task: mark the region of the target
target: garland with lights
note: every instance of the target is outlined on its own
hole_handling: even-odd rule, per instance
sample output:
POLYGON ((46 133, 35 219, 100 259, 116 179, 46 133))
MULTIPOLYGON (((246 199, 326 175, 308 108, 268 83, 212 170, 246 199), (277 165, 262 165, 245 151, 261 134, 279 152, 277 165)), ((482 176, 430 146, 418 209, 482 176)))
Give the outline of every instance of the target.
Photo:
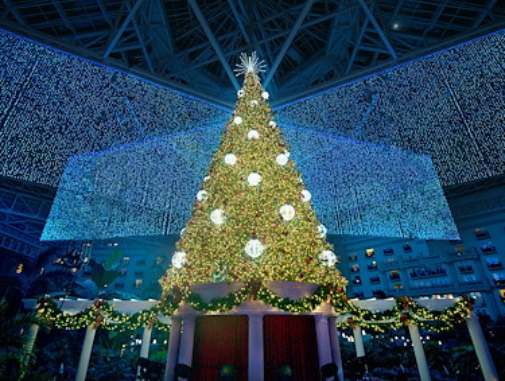
POLYGON ((432 311, 408 297, 398 297, 392 309, 379 312, 375 312, 356 306, 345 295, 341 295, 336 288, 320 285, 311 296, 297 300, 281 297, 260 282, 248 282, 244 287, 221 298, 214 299, 207 303, 203 301, 200 295, 189 290, 174 290, 171 294, 165 293, 157 304, 150 309, 133 314, 122 313, 115 311, 112 305, 103 300, 97 300, 88 308, 77 314, 64 314, 50 297, 45 297, 39 300, 38 313, 41 319, 55 328, 71 330, 90 326, 119 331, 133 330, 146 326, 156 327, 169 332, 170 326, 162 323, 158 317, 159 315, 172 316, 183 302, 199 312, 205 313, 212 312, 222 313, 234 310, 243 302, 256 300, 282 311, 299 314, 312 312, 323 303, 329 302, 338 315, 348 315, 347 319, 338 324, 340 329, 352 328, 358 326, 373 333, 384 333, 391 330, 395 330, 409 324, 415 324, 424 329, 435 332, 448 331, 469 317, 473 307, 473 299, 465 295, 452 306, 440 311, 432 311))

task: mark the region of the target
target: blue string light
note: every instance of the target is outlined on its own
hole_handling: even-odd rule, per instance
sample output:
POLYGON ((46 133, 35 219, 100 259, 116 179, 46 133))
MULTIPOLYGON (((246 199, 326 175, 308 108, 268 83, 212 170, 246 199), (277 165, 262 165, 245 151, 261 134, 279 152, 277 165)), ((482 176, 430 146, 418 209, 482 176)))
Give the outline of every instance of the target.
MULTIPOLYGON (((276 109, 278 121, 285 124, 368 142, 399 147, 418 154, 429 155, 432 159, 443 186, 473 181, 505 173, 505 162, 503 158, 505 113, 505 98, 502 93, 505 86, 504 61, 505 33, 502 31, 395 68, 286 105, 276 109)), ((299 144, 293 140, 292 145, 299 144)))

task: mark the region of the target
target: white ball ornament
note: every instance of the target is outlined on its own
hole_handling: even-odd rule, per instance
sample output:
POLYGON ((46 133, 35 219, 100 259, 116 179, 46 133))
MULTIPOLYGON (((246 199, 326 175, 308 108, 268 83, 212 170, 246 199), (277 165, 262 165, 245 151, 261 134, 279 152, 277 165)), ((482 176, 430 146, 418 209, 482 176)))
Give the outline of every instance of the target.
POLYGON ((254 107, 255 106, 259 105, 259 101, 255 99, 251 101, 250 104, 250 105, 254 107))
POLYGON ((230 153, 226 155, 225 155, 224 159, 225 163, 229 165, 233 165, 237 162, 237 158, 234 154, 230 153))
POLYGON ((296 215, 296 211, 294 207, 292 205, 286 204, 285 204, 279 209, 279 213, 283 219, 283 220, 288 221, 292 220, 295 216, 296 215))
POLYGON ((235 116, 234 119, 234 123, 238 125, 239 124, 241 124, 243 120, 242 117, 238 116, 235 116))
POLYGON ((307 190, 302 190, 301 192, 302 196, 302 200, 303 202, 307 202, 310 201, 312 197, 310 192, 307 190))
POLYGON ((260 138, 260 135, 258 131, 254 129, 249 131, 247 136, 249 140, 255 140, 260 138))
POLYGON ((333 267, 337 262, 337 258, 335 254, 331 251, 329 250, 325 250, 320 254, 319 258, 323 264, 329 267, 333 267))
POLYGON ((240 89, 237 93, 237 96, 240 98, 244 96, 245 95, 245 91, 241 89, 241 91, 240 89))
POLYGON ((268 100, 269 98, 269 93, 267 91, 263 91, 261 94, 261 96, 264 100, 268 100))
POLYGON ((172 264, 175 268, 180 269, 183 267, 187 260, 186 257, 186 253, 182 252, 175 252, 173 255, 171 262, 172 264))
POLYGON ((318 237, 321 238, 325 238, 327 235, 327 229, 323 224, 319 225, 317 229, 318 237))
POLYGON ((287 164, 289 160, 289 153, 283 153, 279 155, 278 155, 276 159, 276 161, 279 165, 283 166, 287 164))
POLYGON ((208 199, 208 192, 204 190, 200 190, 197 194, 197 200, 200 201, 204 201, 208 199))
POLYGON ((218 208, 218 209, 213 210, 210 215, 210 218, 213 223, 217 225, 220 225, 224 223, 225 219, 224 211, 223 210, 218 208))
POLYGON ((274 121, 269 121, 268 125, 273 128, 277 126, 277 123, 274 121))
POLYGON ((247 180, 248 184, 252 186, 256 186, 259 185, 262 180, 262 179, 261 175, 255 172, 253 172, 248 176, 247 180))
POLYGON ((265 249, 265 246, 258 239, 254 238, 252 238, 245 246, 245 253, 249 256, 253 258, 257 258, 262 255, 265 249))

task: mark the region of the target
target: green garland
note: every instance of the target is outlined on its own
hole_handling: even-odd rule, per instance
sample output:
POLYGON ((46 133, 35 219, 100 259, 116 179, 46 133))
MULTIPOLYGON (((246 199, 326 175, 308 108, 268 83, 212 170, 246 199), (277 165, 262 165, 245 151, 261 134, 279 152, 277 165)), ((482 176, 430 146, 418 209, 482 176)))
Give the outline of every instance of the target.
POLYGON ((160 322, 158 315, 172 316, 183 302, 199 312, 227 312, 235 309, 247 300, 259 300, 272 307, 284 311, 297 314, 311 312, 325 302, 329 302, 337 314, 349 317, 338 325, 340 329, 351 328, 357 325, 373 333, 382 333, 400 328, 404 325, 415 324, 424 329, 437 332, 449 330, 469 316, 473 308, 473 299, 465 295, 452 306, 441 311, 433 311, 421 306, 409 297, 398 297, 393 308, 385 311, 375 312, 356 306, 335 287, 320 285, 312 296, 298 300, 281 297, 260 282, 250 282, 237 291, 221 298, 214 299, 208 303, 204 302, 199 294, 194 293, 189 289, 175 289, 168 293, 164 293, 158 303, 150 309, 133 314, 122 313, 115 311, 112 305, 103 300, 96 300, 93 305, 77 314, 64 314, 50 297, 41 298, 37 309, 40 317, 54 328, 73 330, 92 326, 119 331, 133 330, 146 326, 156 327, 169 332, 170 326, 160 322))

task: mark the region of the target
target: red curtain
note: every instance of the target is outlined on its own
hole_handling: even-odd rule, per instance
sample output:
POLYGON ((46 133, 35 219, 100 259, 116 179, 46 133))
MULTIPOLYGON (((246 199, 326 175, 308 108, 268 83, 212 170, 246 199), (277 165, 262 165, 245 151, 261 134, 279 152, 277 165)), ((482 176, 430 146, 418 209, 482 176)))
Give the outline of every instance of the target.
POLYGON ((197 318, 196 322, 193 358, 193 373, 192 380, 205 381, 214 381, 218 380, 219 371, 224 364, 232 364, 237 372, 237 381, 247 381, 248 361, 248 316, 232 315, 230 316, 206 316, 197 318))
POLYGON ((310 316, 298 315, 300 316, 272 315, 267 315, 264 319, 264 343, 265 365, 265 381, 276 381, 276 369, 279 365, 286 364, 291 368, 294 381, 316 381, 320 380, 320 376, 317 341, 314 318, 310 316))

